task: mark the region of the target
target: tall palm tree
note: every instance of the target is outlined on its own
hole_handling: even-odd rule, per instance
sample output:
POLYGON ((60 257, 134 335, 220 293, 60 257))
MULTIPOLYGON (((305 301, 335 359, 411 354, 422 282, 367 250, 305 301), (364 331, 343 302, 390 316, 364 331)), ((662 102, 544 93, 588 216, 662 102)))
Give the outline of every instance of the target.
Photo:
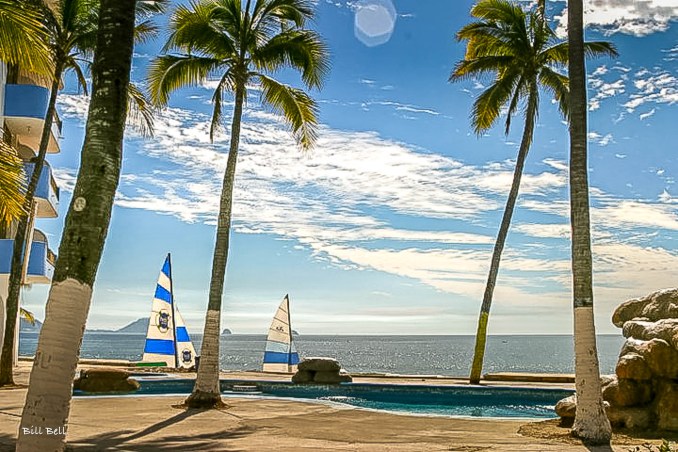
MULTIPOLYGON (((462 28, 457 34, 457 40, 467 41, 465 58, 456 65, 450 77, 452 82, 479 76, 493 75, 494 79, 491 85, 476 98, 471 117, 473 129, 479 136, 492 127, 500 117, 502 109, 506 107, 505 134, 509 132, 512 118, 522 106, 525 122, 512 182, 493 252, 478 323, 474 356, 470 377, 471 384, 479 384, 485 349, 488 320, 501 257, 518 195, 524 165, 531 145, 538 112, 540 88, 544 89, 555 98, 564 117, 568 116, 568 77, 560 72, 567 63, 567 42, 558 42, 545 17, 544 0, 539 1, 536 12, 526 12, 517 4, 508 0, 482 0, 471 9, 471 15, 478 19, 462 28)), ((603 42, 586 43, 586 50, 591 55, 616 55, 615 51, 611 44, 603 42)))
POLYGON ((570 104, 570 199, 572 242, 571 258, 573 279, 574 326, 575 356, 575 377, 577 404, 573 433, 588 443, 609 445, 611 437, 611 427, 603 406, 593 310, 592 260, 590 230, 587 149, 587 102, 582 0, 568 0, 569 73, 571 83, 570 104))
POLYGON ((164 49, 181 53, 161 56, 152 62, 149 74, 151 97, 157 105, 166 105, 171 92, 181 87, 196 85, 215 75, 220 78, 212 99, 214 105, 210 134, 212 140, 222 120, 222 97, 227 92, 233 93, 235 101, 231 128, 230 147, 221 195, 207 311, 201 353, 201 359, 194 390, 185 403, 193 407, 213 407, 221 404, 219 385, 219 336, 222 298, 229 245, 232 201, 243 108, 249 83, 259 83, 262 101, 284 117, 299 145, 304 149, 310 148, 316 140, 317 106, 307 93, 277 81, 266 74, 285 68, 298 69, 307 88, 320 88, 329 68, 327 49, 316 32, 303 28, 306 22, 313 17, 313 0, 248 0, 245 5, 239 0, 199 0, 176 9, 170 21, 170 36, 164 49))
POLYGON ((47 39, 48 33, 44 23, 41 19, 41 12, 37 6, 41 0, 0 0, 0 54, 0 61, 10 65, 23 67, 27 70, 46 76, 51 75, 53 71, 47 39))
POLYGON ((18 434, 17 451, 59 451, 65 448, 65 433, 36 435, 24 434, 24 428, 66 426, 68 421, 73 381, 92 295, 92 289, 103 249, 121 169, 123 139, 128 101, 127 88, 130 76, 133 47, 135 0, 101 0, 98 30, 92 68, 92 93, 81 156, 81 163, 69 210, 67 214, 54 275, 47 304, 45 320, 41 330, 18 434))
POLYGON ((30 232, 28 228, 31 218, 34 213, 34 195, 43 167, 51 133, 51 129, 56 109, 56 103, 63 73, 70 69, 76 74, 79 85, 86 91, 85 77, 80 63, 90 54, 96 34, 96 10, 98 2, 94 0, 62 0, 57 5, 56 12, 43 3, 39 4, 42 22, 46 24, 49 33, 47 39, 54 62, 54 71, 50 78, 51 82, 50 95, 37 156, 32 174, 29 181, 24 202, 25 213, 19 220, 15 237, 11 263, 6 311, 5 332, 0 360, 0 386, 13 383, 13 366, 14 336, 22 279, 22 268, 26 238, 30 232))
MULTIPOLYGON (((27 187, 24 203, 25 214, 20 217, 14 242, 10 273, 5 325, 5 331, 0 358, 0 386, 13 383, 12 361, 15 345, 14 338, 21 286, 25 244, 34 212, 34 195, 44 163, 51 132, 51 128, 56 109, 56 103, 63 73, 73 71, 82 90, 87 93, 85 73, 89 68, 95 44, 99 11, 99 0, 59 0, 52 9, 42 0, 32 0, 40 9, 42 20, 47 25, 48 35, 47 41, 54 59, 54 72, 51 77, 52 83, 49 101, 34 169, 27 187)), ((128 91, 129 108, 134 125, 146 135, 152 134, 153 126, 152 113, 142 92, 130 83, 128 91)), ((163 11, 167 0, 144 0, 137 3, 137 16, 144 19, 135 28, 135 40, 143 41, 154 35, 156 29, 148 15, 163 11)))

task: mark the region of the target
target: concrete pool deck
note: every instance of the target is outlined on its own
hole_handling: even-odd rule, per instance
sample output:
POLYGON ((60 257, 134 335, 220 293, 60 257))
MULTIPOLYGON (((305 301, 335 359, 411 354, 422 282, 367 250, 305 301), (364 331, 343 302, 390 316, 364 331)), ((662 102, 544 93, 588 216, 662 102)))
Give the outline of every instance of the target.
MULTIPOLYGON (((520 427, 539 425, 522 420, 485 420, 401 415, 311 403, 265 399, 227 398, 228 409, 204 411, 176 408, 183 401, 183 396, 148 396, 142 397, 74 399, 68 429, 68 443, 75 450, 178 451, 202 450, 207 451, 493 451, 628 451, 647 441, 617 437, 612 448, 588 448, 565 436, 549 434, 544 437, 525 436, 519 433, 520 427)), ((0 390, 0 451, 13 450, 26 390, 22 388, 0 390)), ((19 385, 28 383, 29 363, 20 363, 16 380, 19 385)), ((223 378, 261 379, 261 373, 227 372, 223 378)), ((408 377, 405 382, 422 384, 422 378, 408 377)), ((267 380, 290 378, 265 374, 267 380)), ((441 383, 437 379, 425 379, 427 383, 441 383)), ((389 377, 378 381, 393 382, 389 377)), ((193 374, 181 373, 182 378, 193 374)), ((462 380, 449 379, 457 384, 462 380)), ((560 429, 564 435, 567 429, 560 429)))

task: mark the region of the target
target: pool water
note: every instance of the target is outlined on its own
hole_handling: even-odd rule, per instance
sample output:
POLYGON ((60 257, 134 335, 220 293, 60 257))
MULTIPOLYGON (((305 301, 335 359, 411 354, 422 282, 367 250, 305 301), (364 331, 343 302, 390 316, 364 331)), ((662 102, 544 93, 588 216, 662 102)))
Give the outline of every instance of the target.
MULTIPOLYGON (((556 418, 554 407, 558 400, 571 395, 573 391, 564 389, 508 387, 487 387, 377 384, 365 383, 345 383, 338 385, 297 385, 287 382, 265 381, 220 380, 222 393, 225 397, 240 397, 245 396, 290 398, 330 402, 364 408, 411 414, 457 416, 519 418, 556 418)), ((189 394, 193 388, 194 379, 178 379, 139 377, 140 389, 133 395, 176 394, 189 394)), ((77 390, 75 395, 87 395, 77 390)))

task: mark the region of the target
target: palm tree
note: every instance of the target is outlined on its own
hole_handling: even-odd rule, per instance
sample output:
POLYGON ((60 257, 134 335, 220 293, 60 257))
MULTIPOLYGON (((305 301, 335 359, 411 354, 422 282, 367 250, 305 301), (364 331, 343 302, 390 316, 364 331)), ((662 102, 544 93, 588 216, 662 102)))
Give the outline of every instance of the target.
POLYGON ((587 158, 587 103, 582 0, 568 0, 569 73, 571 82, 570 103, 570 190, 572 242, 572 258, 575 356, 575 368, 577 405, 573 433, 589 444, 609 444, 611 437, 611 427, 604 408, 601 387, 593 309, 592 260, 590 230, 588 173, 587 158))
MULTIPOLYGON (((509 132, 512 118, 523 104, 525 122, 512 183, 494 248, 478 324, 473 362, 470 377, 470 384, 479 384, 486 343, 488 318, 502 253, 517 199, 524 165, 533 137, 535 123, 538 113, 540 87, 552 95, 558 103, 561 114, 568 118, 568 77, 559 72, 567 63, 567 42, 558 42, 545 17, 544 0, 539 2, 536 12, 526 12, 518 5, 508 0, 482 0, 471 9, 471 15, 478 20, 463 27, 457 34, 457 40, 467 41, 465 58, 457 64, 450 77, 450 81, 457 81, 479 76, 494 75, 493 83, 475 99, 471 119, 474 130, 479 136, 492 127, 499 118, 502 108, 506 107, 505 134, 509 132)), ((611 44, 603 42, 586 43, 586 50, 591 55, 616 55, 615 51, 611 44)))
POLYGON ((51 75, 53 71, 47 40, 48 33, 44 24, 41 20, 41 12, 36 5, 37 0, 26 0, 22 1, 12 0, 0 0, 0 45, 0 61, 10 65, 22 67, 31 72, 38 73, 45 76, 51 75))
POLYGON ((17 451, 59 451, 65 448, 65 434, 24 435, 24 428, 66 426, 69 415, 73 381, 92 294, 92 288, 102 253, 121 169, 123 139, 128 101, 127 86, 129 82, 133 48, 135 6, 136 0, 101 0, 98 30, 92 68, 92 92, 78 176, 67 215, 54 276, 47 303, 45 320, 40 335, 18 435, 17 451))
MULTIPOLYGON (((20 217, 14 242, 11 264, 7 302, 7 316, 5 322, 5 332, 0 359, 0 386, 13 383, 12 360, 15 345, 14 336, 22 279, 22 271, 26 238, 31 233, 28 229, 34 215, 34 195, 44 164, 62 76, 66 71, 73 71, 83 92, 87 93, 85 72, 89 67, 96 40, 99 6, 99 0, 60 0, 56 5, 56 11, 48 7, 46 3, 35 0, 40 7, 41 16, 49 31, 48 40, 54 59, 54 70, 49 101, 34 169, 27 187, 24 203, 25 214, 20 217)), ((146 135, 152 134, 153 129, 152 112, 140 90, 130 83, 128 93, 130 116, 133 120, 134 125, 146 135)), ((163 10, 167 0, 144 0, 137 3, 137 16, 146 19, 135 27, 135 40, 144 41, 157 31, 148 16, 163 10)))
POLYGON ((22 278, 22 268, 26 238, 30 233, 28 226, 34 211, 34 195, 43 168, 56 108, 56 101, 63 73, 68 70, 73 70, 82 88, 86 91, 86 80, 80 64, 90 53, 96 34, 96 0, 62 0, 57 6, 56 13, 44 3, 39 4, 42 21, 46 24, 49 34, 47 39, 54 62, 49 100, 37 156, 32 174, 29 181, 24 203, 25 214, 19 220, 15 237, 11 263, 6 311, 5 332, 0 360, 0 386, 13 384, 12 369, 13 365, 14 335, 22 278))
POLYGON ((171 92, 183 86, 195 86, 213 76, 219 76, 219 82, 212 98, 214 105, 210 134, 212 140, 222 120, 222 97, 227 92, 233 93, 235 101, 231 129, 230 146, 221 195, 207 311, 201 353, 201 359, 194 390, 185 403, 192 407, 213 407, 221 404, 219 385, 219 338, 222 297, 229 245, 232 201, 243 108, 249 83, 259 83, 262 101, 284 117, 299 145, 308 150, 316 140, 317 109, 315 102, 303 91, 278 82, 267 74, 287 67, 298 70, 305 85, 310 88, 320 88, 329 67, 327 49, 316 32, 303 28, 306 22, 313 17, 313 0, 248 0, 245 5, 239 0, 201 0, 177 8, 170 21, 170 36, 164 49, 182 52, 159 57, 151 63, 149 77, 152 100, 159 105, 167 105, 171 92))

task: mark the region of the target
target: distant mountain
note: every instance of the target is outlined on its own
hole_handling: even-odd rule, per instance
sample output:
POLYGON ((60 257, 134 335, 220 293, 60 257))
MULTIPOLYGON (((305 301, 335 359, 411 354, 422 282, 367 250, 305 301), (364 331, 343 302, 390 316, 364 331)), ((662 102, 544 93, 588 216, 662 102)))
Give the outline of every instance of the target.
POLYGON ((222 331, 221 335, 231 335, 232 333, 230 329, 226 328, 222 331))
POLYGON ((25 319, 21 317, 20 322, 20 332, 27 333, 39 333, 41 329, 42 325, 42 324, 43 323, 36 319, 35 321, 35 325, 33 325, 25 319))
POLYGON ((140 318, 125 326, 113 332, 117 333, 138 334, 144 334, 147 332, 149 323, 149 316, 144 318, 140 318))

